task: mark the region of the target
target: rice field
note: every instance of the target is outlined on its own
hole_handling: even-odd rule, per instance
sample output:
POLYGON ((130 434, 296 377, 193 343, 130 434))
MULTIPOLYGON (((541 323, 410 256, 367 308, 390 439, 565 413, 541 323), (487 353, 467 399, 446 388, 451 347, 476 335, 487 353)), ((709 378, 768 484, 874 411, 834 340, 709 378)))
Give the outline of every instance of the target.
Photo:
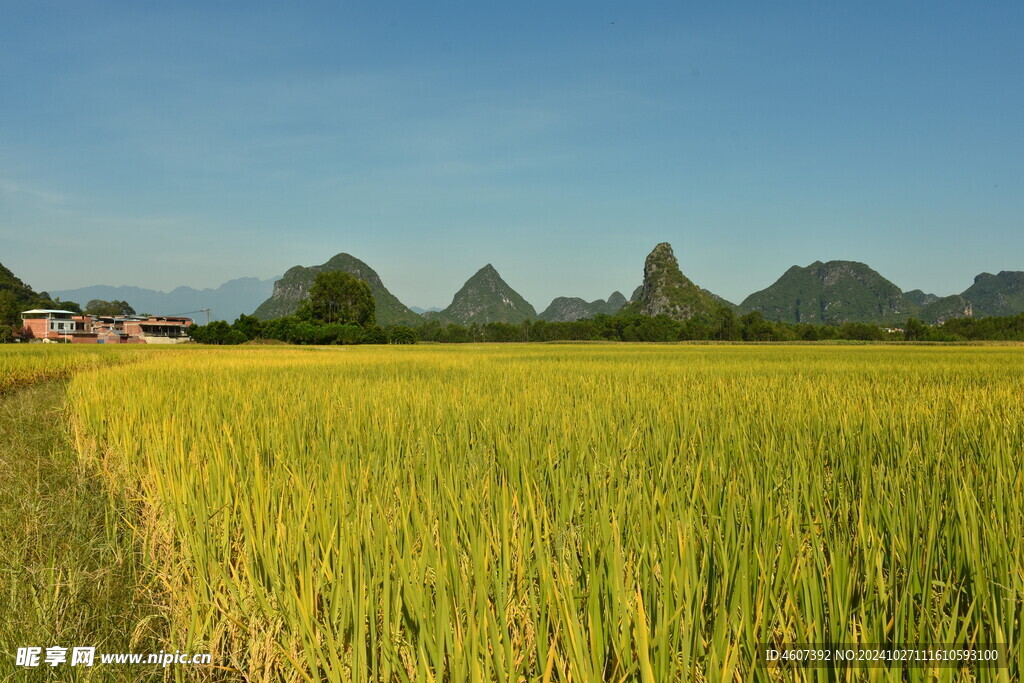
POLYGON ((62 344, 34 344, 30 347, 11 344, 0 344, 0 395, 20 387, 48 380, 68 378, 78 371, 122 362, 146 352, 139 348, 93 346, 62 344))
POLYGON ((183 650, 214 652, 214 661, 255 680, 518 681, 967 680, 1020 680, 1024 611, 1024 351, 1021 347, 470 345, 397 347, 183 349, 148 355, 143 362, 80 371, 67 388, 80 456, 106 473, 113 498, 131 502, 135 532, 166 592, 168 643, 183 650), (972 671, 809 668, 789 673, 755 668, 759 643, 1003 643, 1010 666, 972 671))

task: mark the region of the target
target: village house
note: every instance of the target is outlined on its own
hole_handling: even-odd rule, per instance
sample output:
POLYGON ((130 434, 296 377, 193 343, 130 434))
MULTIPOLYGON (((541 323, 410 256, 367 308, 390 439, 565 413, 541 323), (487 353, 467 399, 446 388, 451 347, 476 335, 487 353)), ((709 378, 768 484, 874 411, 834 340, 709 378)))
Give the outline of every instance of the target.
POLYGON ((90 344, 105 343, 125 343, 170 344, 188 341, 187 328, 194 323, 190 318, 174 316, 122 316, 112 317, 83 315, 71 311, 47 309, 34 309, 21 312, 22 324, 22 340, 27 341, 61 341, 90 344))

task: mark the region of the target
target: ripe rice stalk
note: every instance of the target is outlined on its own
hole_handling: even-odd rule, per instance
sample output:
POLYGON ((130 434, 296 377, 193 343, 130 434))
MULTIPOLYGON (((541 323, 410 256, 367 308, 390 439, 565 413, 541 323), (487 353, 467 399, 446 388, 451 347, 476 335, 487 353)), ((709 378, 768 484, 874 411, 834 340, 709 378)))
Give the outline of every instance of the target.
MULTIPOLYGON (((787 680, 754 667, 757 643, 1006 643, 1010 668, 972 672, 977 681, 1019 679, 1024 611, 1024 503, 1022 481, 1024 357, 1016 347, 769 346, 466 346, 326 349, 183 349, 77 375, 68 387, 84 455, 116 462, 119 486, 138 498, 141 514, 135 522, 172 599, 170 644, 211 649, 214 658, 259 680, 787 680), (105 401, 108 386, 117 386, 130 401, 105 401)), ((890 680, 885 670, 806 669, 801 680, 890 680)))

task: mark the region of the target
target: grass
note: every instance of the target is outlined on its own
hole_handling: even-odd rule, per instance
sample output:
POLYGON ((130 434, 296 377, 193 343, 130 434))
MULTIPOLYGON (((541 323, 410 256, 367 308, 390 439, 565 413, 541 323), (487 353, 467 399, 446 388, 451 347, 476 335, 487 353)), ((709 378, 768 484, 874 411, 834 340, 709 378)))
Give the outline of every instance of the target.
POLYGON ((121 346, 60 344, 41 344, 0 344, 0 396, 24 387, 49 380, 66 379, 80 371, 142 359, 147 352, 144 348, 121 346))
POLYGON ((67 430, 64 382, 46 381, 0 396, 0 502, 0 529, 4 529, 0 553, 0 680, 90 680, 138 680, 147 680, 160 674, 147 667, 121 671, 61 667, 56 671, 15 667, 17 647, 95 646, 98 652, 144 652, 160 650, 159 633, 168 626, 160 619, 160 592, 151 589, 134 536, 122 521, 123 506, 114 502, 94 469, 81 464, 67 430))

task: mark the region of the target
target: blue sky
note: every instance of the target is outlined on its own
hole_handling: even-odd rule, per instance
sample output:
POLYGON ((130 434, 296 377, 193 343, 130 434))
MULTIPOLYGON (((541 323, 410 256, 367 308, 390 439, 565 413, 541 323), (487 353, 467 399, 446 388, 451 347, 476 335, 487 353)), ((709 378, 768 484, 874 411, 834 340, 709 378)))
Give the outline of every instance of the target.
POLYGON ((735 302, 773 282, 791 265, 831 259, 862 260, 901 286, 946 294, 963 291, 979 271, 1024 270, 1024 2, 562 3, 269 3, 223 2, 123 3, 5 1, 0 41, 0 261, 37 289, 58 290, 96 284, 207 288, 239 276, 271 277, 296 264, 315 265, 344 250, 368 262, 407 305, 446 305, 467 277, 489 262, 540 311, 556 296, 602 297, 639 285, 645 256, 658 241, 671 241, 684 271, 695 282, 735 302))

